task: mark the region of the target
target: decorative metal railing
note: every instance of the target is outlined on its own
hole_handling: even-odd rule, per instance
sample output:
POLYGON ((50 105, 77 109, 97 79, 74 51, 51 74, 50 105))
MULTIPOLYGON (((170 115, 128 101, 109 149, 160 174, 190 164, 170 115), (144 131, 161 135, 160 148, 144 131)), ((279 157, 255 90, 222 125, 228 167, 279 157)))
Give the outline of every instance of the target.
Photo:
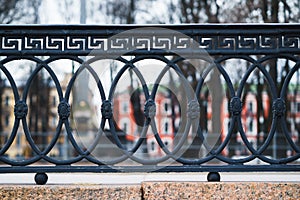
MULTIPOLYGON (((166 172, 277 171, 300 171, 300 146, 298 106, 300 99, 297 92, 300 88, 298 84, 300 60, 300 24, 272 24, 234 25, 227 25, 101 26, 4 26, 0 28, 1 106, 0 173, 37 173, 36 182, 40 184, 46 183, 47 177, 45 173, 56 172, 146 172, 153 171, 166 172), (72 76, 63 84, 61 77, 67 70, 72 76), (10 102, 13 107, 11 116, 9 108, 4 108, 10 102), (22 152, 14 157, 12 151, 22 152), (54 90, 53 103, 49 99, 54 90), (44 84, 38 88, 38 80, 44 84), (52 103, 54 107, 54 115, 51 110, 52 103), (89 134, 93 139, 87 139, 89 134), (9 130, 9 123, 13 124, 9 130), (54 65, 59 60, 60 64, 54 65)), ((211 173, 208 180, 218 180, 218 173, 211 173)))

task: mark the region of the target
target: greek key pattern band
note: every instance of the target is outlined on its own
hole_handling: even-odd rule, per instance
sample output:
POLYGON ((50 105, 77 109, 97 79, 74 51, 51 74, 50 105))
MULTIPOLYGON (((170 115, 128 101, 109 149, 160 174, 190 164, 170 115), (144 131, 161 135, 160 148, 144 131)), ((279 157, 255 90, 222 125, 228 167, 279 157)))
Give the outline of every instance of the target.
POLYGON ((173 30, 182 33, 182 35, 165 35, 155 32, 155 27, 153 27, 154 31, 142 31, 133 35, 129 31, 127 37, 110 37, 121 32, 128 31, 130 27, 118 27, 108 32, 103 30, 103 28, 98 31, 96 26, 93 30, 88 29, 85 31, 85 26, 71 27, 67 30, 62 30, 57 27, 46 26, 42 26, 37 30, 31 30, 32 34, 20 34, 28 29, 28 27, 20 27, 20 30, 16 30, 10 31, 11 27, 2 26, 2 30, 0 30, 0 55, 5 55, 6 53, 15 54, 33 54, 44 55, 65 54, 86 55, 94 50, 108 54, 115 51, 127 51, 133 49, 140 49, 146 52, 156 48, 168 52, 170 51, 178 53, 183 53, 191 48, 206 51, 211 55, 218 54, 230 54, 234 53, 239 54, 257 54, 266 53, 270 54, 281 53, 299 53, 300 45, 300 38, 296 28, 300 25, 295 25, 290 29, 272 29, 272 26, 262 30, 263 25, 257 25, 255 26, 248 26, 249 30, 244 30, 242 26, 228 26, 224 35, 222 32, 223 26, 194 26, 192 31, 190 27, 169 27, 173 30), (197 43, 197 46, 193 45, 193 41, 197 43), (44 30, 39 33, 40 29, 44 30))

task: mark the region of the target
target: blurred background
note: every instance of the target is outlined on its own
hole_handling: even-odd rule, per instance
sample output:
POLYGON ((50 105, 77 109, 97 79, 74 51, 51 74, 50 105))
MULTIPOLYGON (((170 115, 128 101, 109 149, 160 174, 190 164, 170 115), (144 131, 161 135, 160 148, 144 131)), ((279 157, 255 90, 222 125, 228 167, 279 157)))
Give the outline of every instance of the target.
POLYGON ((75 24, 83 23, 94 24, 163 24, 186 23, 295 23, 299 22, 300 14, 300 0, 234 0, 230 1, 222 0, 167 0, 163 1, 155 0, 108 0, 104 1, 90 0, 0 0, 0 22, 3 24, 75 24))

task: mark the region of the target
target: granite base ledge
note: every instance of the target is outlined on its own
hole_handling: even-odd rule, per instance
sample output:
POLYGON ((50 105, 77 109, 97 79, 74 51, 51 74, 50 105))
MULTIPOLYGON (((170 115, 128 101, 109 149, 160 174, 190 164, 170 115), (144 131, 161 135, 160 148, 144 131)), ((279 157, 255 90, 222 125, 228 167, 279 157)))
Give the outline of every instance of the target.
POLYGON ((300 199, 300 183, 276 183, 246 182, 220 182, 216 183, 200 182, 142 182, 143 194, 143 198, 146 200, 152 200, 166 199, 170 200, 174 199, 178 200, 187 199, 191 200, 194 199, 196 200, 201 199, 220 199, 224 200, 245 199, 268 199, 272 200, 281 199, 300 199))
POLYGON ((42 200, 71 200, 100 199, 105 199, 109 200, 116 199, 121 199, 140 200, 142 196, 141 187, 140 185, 119 186, 109 185, 46 185, 42 186, 32 185, 0 185, 0 200, 23 199, 28 199, 33 200, 37 199, 42 200))
POLYGON ((189 199, 187 200, 210 199, 228 199, 232 200, 237 199, 289 199, 300 199, 300 182, 268 182, 220 182, 216 183, 204 182, 144 182, 140 185, 91 185, 87 184, 61 185, 45 185, 41 186, 37 185, 0 185, 0 199, 6 200, 11 199, 28 199, 33 200, 37 199, 50 200, 56 199, 63 200, 71 199, 74 200, 78 199, 83 200, 88 199, 115 200, 113 199, 128 200, 126 199, 133 200, 139 199, 146 200, 157 200, 162 199, 175 200, 189 199))

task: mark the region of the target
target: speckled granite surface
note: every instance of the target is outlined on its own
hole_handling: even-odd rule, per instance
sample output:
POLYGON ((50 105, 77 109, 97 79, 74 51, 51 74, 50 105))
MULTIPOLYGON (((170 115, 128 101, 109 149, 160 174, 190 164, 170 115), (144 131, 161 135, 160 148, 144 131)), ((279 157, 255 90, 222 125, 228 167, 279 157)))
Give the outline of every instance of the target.
POLYGON ((92 199, 90 200, 99 199, 103 200, 106 199, 118 199, 123 200, 128 199, 132 200, 141 199, 141 185, 121 186, 112 186, 108 185, 104 186, 98 185, 46 185, 42 186, 30 185, 0 185, 0 200, 17 200, 28 199, 32 200, 36 199, 43 200, 54 200, 58 199, 62 200, 66 200, 70 199, 75 200, 79 200, 92 199))
POLYGON ((288 199, 300 199, 300 183, 265 183, 243 182, 240 183, 236 182, 205 183, 201 182, 159 182, 155 183, 149 182, 142 183, 144 198, 145 200, 149 200, 153 199, 157 200, 162 199, 166 199, 170 200, 174 199, 178 200, 187 199, 196 199, 194 200, 203 199, 213 199, 215 200, 220 199, 224 200, 243 199, 259 199, 263 200, 268 199, 272 200, 281 199, 283 200, 288 199))
POLYGON ((268 183, 258 182, 222 182, 218 183, 200 182, 145 182, 140 185, 85 185, 46 185, 42 186, 34 185, 0 185, 0 199, 7 200, 16 200, 28 199, 32 200, 36 199, 47 200, 53 200, 57 199, 64 200, 70 199, 74 200, 78 199, 82 200, 89 199, 93 200, 98 199, 102 200, 107 199, 111 200, 118 199, 122 200, 133 199, 131 200, 140 199, 149 200, 153 199, 157 200, 162 199, 170 200, 174 199, 179 200, 185 200, 212 199, 216 200, 220 199, 224 200, 228 199, 232 200, 237 199, 259 199, 263 200, 268 199, 273 200, 280 199, 284 200, 289 199, 300 199, 300 183, 278 183, 272 182, 268 183))

